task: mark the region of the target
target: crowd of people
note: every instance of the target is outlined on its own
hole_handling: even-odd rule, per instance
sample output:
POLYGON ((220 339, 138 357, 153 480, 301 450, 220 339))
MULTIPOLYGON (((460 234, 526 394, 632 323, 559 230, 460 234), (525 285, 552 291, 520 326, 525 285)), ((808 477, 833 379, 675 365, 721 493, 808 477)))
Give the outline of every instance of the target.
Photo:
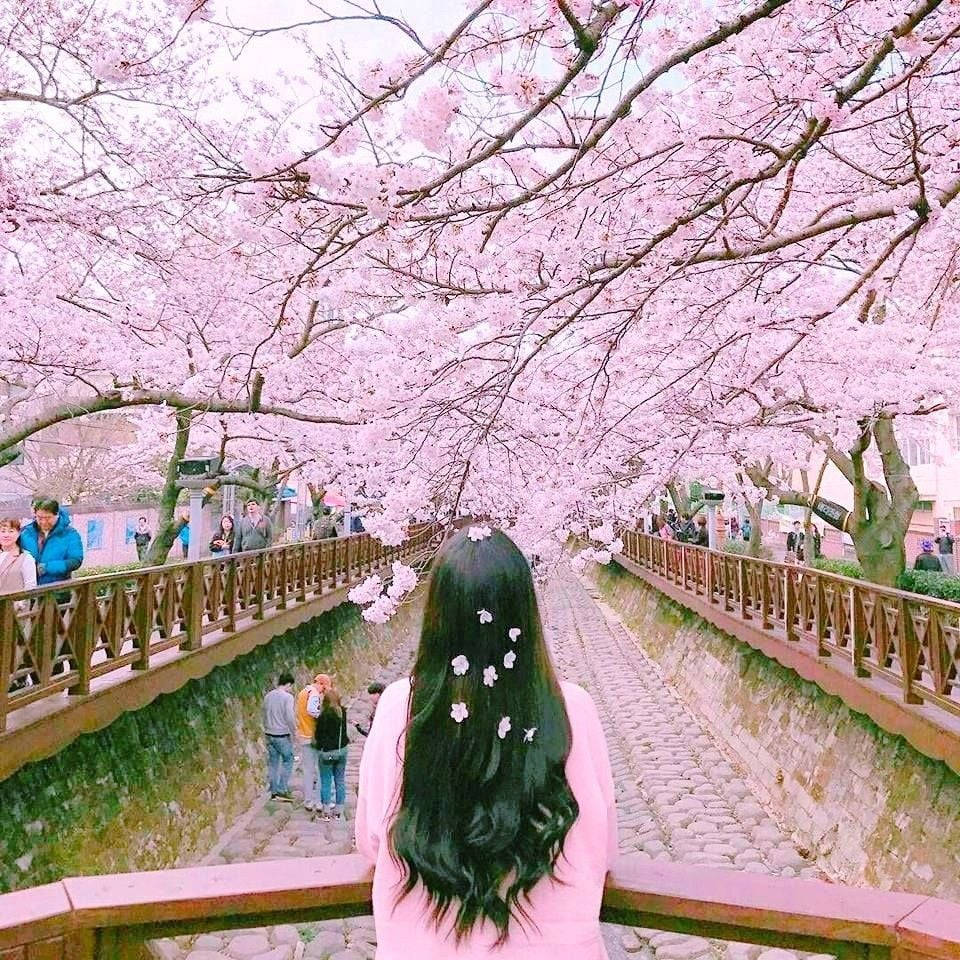
MULTIPOLYGON (((342 819, 346 798, 345 774, 349 744, 347 712, 331 675, 319 673, 294 696, 295 678, 285 671, 277 679, 276 685, 264 698, 262 706, 262 725, 266 741, 267 781, 271 799, 286 802, 295 802, 289 786, 295 758, 299 754, 303 770, 303 805, 306 810, 319 812, 323 820, 342 819)), ((365 726, 358 722, 353 727, 365 737, 369 734, 378 701, 385 686, 372 682, 367 691, 373 705, 365 726)))

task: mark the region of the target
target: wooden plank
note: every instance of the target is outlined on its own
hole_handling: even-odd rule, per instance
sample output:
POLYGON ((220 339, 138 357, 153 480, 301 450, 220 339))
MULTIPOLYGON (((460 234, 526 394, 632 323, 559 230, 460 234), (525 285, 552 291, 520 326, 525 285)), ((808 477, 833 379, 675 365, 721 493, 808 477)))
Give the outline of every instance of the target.
POLYGON ((935 898, 928 898, 898 924, 897 929, 900 952, 892 954, 898 960, 905 960, 912 953, 927 960, 957 960, 960 956, 960 904, 935 898))
POLYGON ((892 945, 898 943, 897 923, 921 906, 927 898, 921 895, 842 886, 821 881, 777 878, 742 872, 724 871, 692 865, 621 857, 608 877, 603 903, 604 909, 621 917, 642 913, 645 924, 653 918, 677 918, 738 928, 733 935, 749 942, 751 931, 765 931, 861 944, 892 945))
POLYGON ((47 938, 61 935, 68 929, 71 918, 71 904, 62 882, 58 882, 0 895, 0 951, 6 951, 47 938))
POLYGON ((75 911, 74 922, 81 927, 104 927, 202 919, 213 917, 282 912, 317 907, 372 908, 372 866, 358 854, 273 861, 113 875, 69 878, 62 882, 75 911))

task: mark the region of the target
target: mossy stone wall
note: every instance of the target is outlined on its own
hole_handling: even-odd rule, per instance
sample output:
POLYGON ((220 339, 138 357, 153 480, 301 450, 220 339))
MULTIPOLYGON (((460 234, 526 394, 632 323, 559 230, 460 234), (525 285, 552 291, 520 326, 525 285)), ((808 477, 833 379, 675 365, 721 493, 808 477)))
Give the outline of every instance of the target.
POLYGON ((674 603, 617 564, 592 567, 591 575, 602 597, 617 612, 687 705, 707 722, 713 734, 735 755, 748 779, 793 832, 798 845, 809 849, 835 880, 960 899, 960 778, 944 764, 918 753, 903 738, 886 733, 866 717, 850 710, 843 702, 674 603))
POLYGON ((56 756, 23 767, 0 785, 0 892, 58 880, 64 876, 161 868, 194 862, 211 849, 228 826, 247 809, 265 783, 265 751, 260 725, 260 700, 282 670, 291 670, 303 685, 318 671, 336 675, 338 688, 346 694, 365 687, 396 646, 418 628, 422 598, 404 606, 388 626, 378 627, 362 621, 354 604, 345 603, 167 695, 162 695, 139 711, 125 714, 105 729, 76 739, 56 756))

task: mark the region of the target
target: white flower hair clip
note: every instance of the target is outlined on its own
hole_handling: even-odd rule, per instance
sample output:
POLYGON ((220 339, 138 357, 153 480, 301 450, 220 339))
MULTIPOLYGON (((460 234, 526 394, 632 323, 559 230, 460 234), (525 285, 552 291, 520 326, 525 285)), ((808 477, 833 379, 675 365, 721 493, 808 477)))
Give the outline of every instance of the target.
POLYGON ((451 662, 455 676, 463 676, 469 669, 469 660, 463 655, 457 655, 451 662))
POLYGON ((480 526, 472 526, 468 528, 468 539, 474 542, 478 542, 490 537, 492 533, 491 528, 487 525, 480 526))
POLYGON ((524 730, 523 742, 528 743, 532 743, 534 736, 537 731, 536 727, 524 730))
POLYGON ((513 669, 516 659, 516 653, 511 650, 504 655, 503 662, 503 666, 507 669, 513 669))
POLYGON ((504 739, 509 731, 511 730, 511 721, 509 716, 505 716, 501 718, 498 727, 498 735, 500 739, 504 739))
POLYGON ((520 628, 516 627, 512 627, 508 632, 508 634, 510 641, 515 643, 521 634, 520 628))
POLYGON ((450 714, 451 718, 459 724, 469 716, 468 708, 464 702, 456 702, 452 704, 450 714))
POLYGON ((498 678, 498 674, 496 668, 492 665, 488 665, 483 672, 483 683, 487 686, 492 687, 498 678))
POLYGON ((485 624, 493 622, 493 617, 491 613, 485 609, 482 609, 477 612, 480 624, 485 624))

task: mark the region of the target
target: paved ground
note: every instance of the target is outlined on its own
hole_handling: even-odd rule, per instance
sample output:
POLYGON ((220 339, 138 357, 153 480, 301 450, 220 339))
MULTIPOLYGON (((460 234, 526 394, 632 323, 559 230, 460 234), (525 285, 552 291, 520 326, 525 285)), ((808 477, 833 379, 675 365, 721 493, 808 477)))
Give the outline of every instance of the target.
MULTIPOLYGON (((544 592, 543 611, 559 673, 585 686, 595 696, 606 731, 617 789, 621 851, 650 858, 680 861, 781 876, 819 876, 818 869, 804 858, 755 799, 733 765, 667 686, 653 663, 642 654, 636 640, 607 610, 593 600, 582 583, 568 573, 555 579, 544 592)), ((372 960, 376 947, 371 917, 180 938, 157 945, 167 960, 372 960)), ((348 852, 352 849, 352 814, 361 744, 352 745, 347 773, 349 799, 346 822, 322 822, 299 806, 261 801, 240 821, 206 862, 220 863, 258 859, 267 860, 348 852)), ((612 960, 790 960, 811 955, 738 944, 723 944, 688 935, 609 926, 603 930, 612 960)), ((414 649, 401 647, 378 679, 389 681, 409 671, 414 649)), ((365 697, 354 700, 351 719, 366 716, 365 697)))

